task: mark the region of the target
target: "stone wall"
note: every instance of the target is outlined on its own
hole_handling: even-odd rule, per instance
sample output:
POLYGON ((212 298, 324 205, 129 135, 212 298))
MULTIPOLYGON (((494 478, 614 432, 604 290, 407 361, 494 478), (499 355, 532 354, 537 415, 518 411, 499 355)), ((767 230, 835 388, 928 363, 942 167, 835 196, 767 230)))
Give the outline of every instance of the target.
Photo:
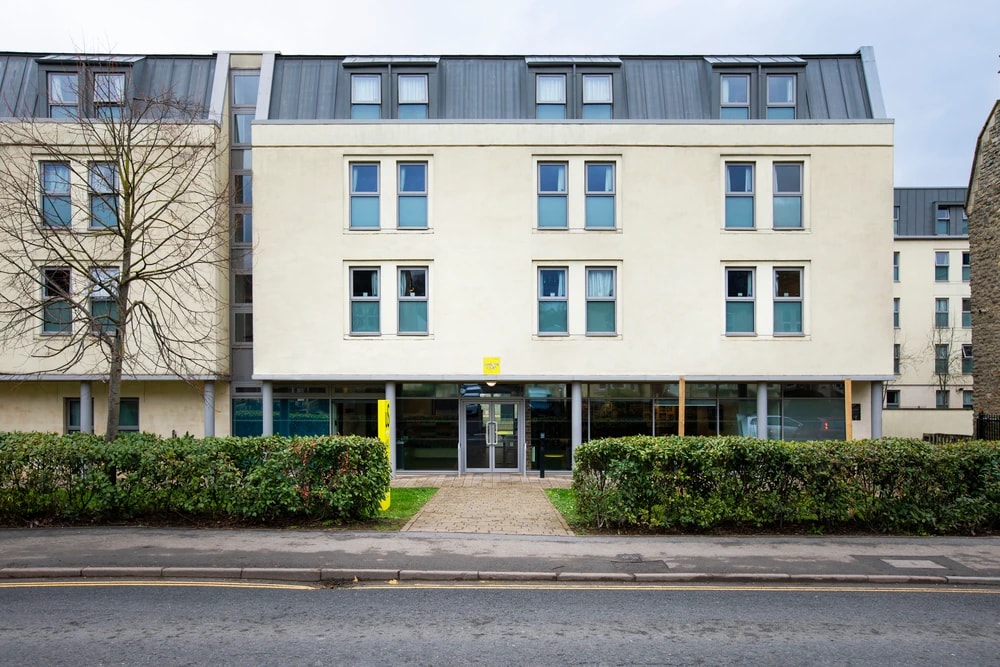
POLYGON ((974 383, 974 410, 1000 415, 1000 118, 1000 101, 994 107, 980 136, 970 185, 967 209, 971 258, 971 285, 973 320, 974 383))

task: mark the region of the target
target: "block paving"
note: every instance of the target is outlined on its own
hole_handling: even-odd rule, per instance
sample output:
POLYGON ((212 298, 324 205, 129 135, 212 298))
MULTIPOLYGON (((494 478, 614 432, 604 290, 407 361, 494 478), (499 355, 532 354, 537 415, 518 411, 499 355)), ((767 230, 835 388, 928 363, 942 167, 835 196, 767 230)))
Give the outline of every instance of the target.
POLYGON ((400 474, 391 482, 394 488, 417 487, 437 487, 438 491, 404 527, 402 531, 572 536, 572 532, 561 515, 550 502, 544 488, 570 488, 572 478, 568 475, 551 475, 541 480, 537 473, 526 475, 490 473, 468 473, 460 476, 456 474, 400 474))

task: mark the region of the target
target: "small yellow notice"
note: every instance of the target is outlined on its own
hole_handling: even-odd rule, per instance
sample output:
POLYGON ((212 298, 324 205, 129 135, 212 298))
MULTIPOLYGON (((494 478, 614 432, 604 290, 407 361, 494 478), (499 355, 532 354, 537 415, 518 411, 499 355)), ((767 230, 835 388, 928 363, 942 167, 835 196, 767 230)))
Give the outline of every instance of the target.
POLYGON ((500 357, 483 357, 483 375, 499 375, 501 371, 500 368, 500 357))

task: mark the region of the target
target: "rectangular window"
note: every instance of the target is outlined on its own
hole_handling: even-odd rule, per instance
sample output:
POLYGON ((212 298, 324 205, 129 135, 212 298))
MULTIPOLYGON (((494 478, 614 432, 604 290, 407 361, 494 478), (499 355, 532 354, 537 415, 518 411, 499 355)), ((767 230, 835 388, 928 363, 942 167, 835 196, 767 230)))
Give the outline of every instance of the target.
POLYGON ((236 312, 233 316, 233 339, 234 343, 253 343, 253 316, 252 312, 236 312))
POLYGON ((235 113, 233 117, 234 126, 233 139, 234 144, 252 144, 252 124, 255 117, 254 113, 235 113))
POLYGON ((962 282, 970 282, 971 274, 971 252, 962 252, 962 282))
POLYGON ((380 301, 379 268, 352 268, 350 272, 351 284, 351 334, 378 334, 380 330, 380 301))
POLYGON ((935 252, 935 281, 940 282, 949 282, 949 252, 935 252))
POLYGON ((538 228, 567 228, 567 175, 568 165, 562 162, 556 163, 544 162, 538 164, 538 228))
POLYGON ((802 317, 803 313, 802 280, 802 269, 792 269, 783 268, 774 270, 774 334, 799 334, 803 333, 802 317))
POLYGON ((91 269, 90 282, 90 302, 91 332, 97 334, 114 334, 118 318, 118 307, 116 299, 119 291, 119 269, 111 267, 100 267, 91 269))
POLYGON ((128 398, 124 397, 120 399, 119 420, 119 432, 139 432, 139 398, 128 398))
POLYGON ((901 350, 901 344, 893 344, 893 372, 896 376, 900 374, 901 350))
POLYGON ((937 207, 935 234, 940 235, 949 235, 950 219, 950 207, 944 206, 937 207))
POLYGON ((899 233, 900 213, 900 206, 893 206, 893 231, 894 235, 898 236, 900 232, 899 233))
POLYGON ((48 94, 48 117, 65 119, 70 118, 77 118, 79 114, 79 76, 75 73, 49 73, 47 78, 48 94))
POLYGON ((586 328, 587 334, 612 334, 616 332, 615 283, 615 270, 611 268, 590 268, 586 269, 587 289, 586 312, 586 328))
POLYGON ((726 284, 726 334, 732 334, 755 333, 755 319, 754 315, 755 307, 753 283, 754 283, 754 270, 750 268, 727 268, 725 272, 726 284))
POLYGON ((564 74, 537 74, 536 79, 536 119, 564 119, 566 115, 566 78, 564 74))
POLYGON ((795 119, 796 91, 796 76, 790 74, 784 75, 767 75, 767 109, 766 114, 768 119, 795 119))
POLYGON ((900 298, 893 298, 893 327, 897 329, 900 328, 900 298))
POLYGON ((566 268, 539 268, 538 273, 538 330, 540 334, 564 334, 568 332, 567 270, 566 268))
POLYGON ((738 75, 721 75, 721 101, 720 118, 742 120, 749 119, 750 106, 749 101, 749 75, 742 74, 738 75))
POLYGON ((428 115, 428 78, 426 74, 402 74, 397 77, 398 89, 398 119, 426 119, 428 115))
POLYGON ((947 375, 949 372, 950 361, 949 354, 949 344, 935 344, 934 348, 935 374, 942 375, 947 375))
POLYGON ((234 296, 234 304, 248 305, 253 303, 253 278, 252 274, 233 274, 234 296))
POLYGON ((43 270, 43 279, 42 294, 43 298, 42 315, 43 324, 42 329, 43 333, 56 334, 70 333, 72 329, 71 289, 70 270, 66 268, 48 268, 43 270))
POLYGON ((428 228, 428 208, 427 163, 399 163, 398 168, 398 228, 428 228))
POLYGON ((118 173, 115 163, 108 162, 92 163, 89 170, 90 202, 90 229, 111 228, 118 228, 118 173))
POLYGON ((94 110, 97 118, 107 120, 120 119, 125 106, 125 73, 94 73, 94 110))
POLYGON ((973 399, 974 395, 972 390, 966 390, 962 392, 963 394, 963 409, 973 409, 973 399))
POLYGON ((972 375, 974 366, 973 349, 973 344, 963 344, 961 349, 962 353, 962 373, 966 375, 972 375))
POLYGON ((949 298, 935 298, 935 328, 947 328, 949 325, 949 298))
POLYGON ((803 165, 799 163, 774 163, 774 172, 773 227, 777 229, 802 228, 802 171, 803 165))
POLYGON ((247 72, 245 73, 236 73, 233 77, 233 105, 255 106, 257 103, 259 84, 259 74, 247 72))
POLYGON ((614 165, 610 163, 586 163, 586 203, 585 228, 615 228, 615 188, 614 165))
POLYGON ((971 298, 962 298, 962 328, 971 328, 972 324, 972 303, 971 298))
POLYGON ((949 395, 949 390, 936 390, 936 409, 945 409, 949 408, 949 402, 950 404, 949 395))
POLYGON ((235 204, 243 204, 248 205, 252 204, 252 174, 238 174, 234 176, 233 199, 235 204))
POLYGON ((900 390, 886 390, 886 409, 898 409, 900 404, 900 390))
POLYGON ((608 74, 584 74, 582 78, 583 96, 583 119, 611 119, 613 107, 612 75, 608 74))
POLYGON ((427 268, 400 268, 399 273, 399 304, 398 333, 403 334, 428 334, 428 301, 427 268))
POLYGON ((356 119, 379 119, 381 115, 381 76, 377 74, 353 74, 351 78, 351 118, 356 119))
POLYGON ((41 164, 42 174, 42 220, 45 225, 53 227, 70 227, 71 221, 70 168, 68 163, 62 162, 46 162, 41 164))
POLYGON ((900 255, 900 252, 894 250, 893 255, 893 282, 899 282, 900 255))
MULTIPOLYGON (((969 220, 965 211, 964 208, 961 211, 960 234, 964 236, 968 236, 969 230, 969 220)), ((971 392, 967 392, 971 397, 971 392)))
POLYGON ((726 170, 725 228, 730 229, 754 229, 754 165, 749 163, 726 163, 726 170))
POLYGON ((355 229, 378 229, 380 225, 379 212, 379 163, 351 163, 350 202, 350 228, 355 229))
POLYGON ((234 213, 234 229, 233 244, 252 244, 252 213, 246 212, 234 213))

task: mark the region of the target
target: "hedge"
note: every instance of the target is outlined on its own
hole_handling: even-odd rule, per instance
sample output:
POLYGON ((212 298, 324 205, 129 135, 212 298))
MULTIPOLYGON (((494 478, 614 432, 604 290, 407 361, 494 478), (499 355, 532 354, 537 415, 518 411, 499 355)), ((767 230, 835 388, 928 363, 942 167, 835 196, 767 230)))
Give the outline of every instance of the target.
POLYGON ((976 441, 942 444, 895 438, 849 441, 782 442, 743 437, 635 437, 595 440, 576 448, 573 484, 579 516, 593 527, 693 530, 731 529, 784 530, 792 526, 816 532, 865 531, 910 534, 965 534, 996 530, 1000 524, 1000 447, 996 442, 976 441))
POLYGON ((126 434, 109 444, 91 434, 0 433, 0 522, 9 524, 33 521, 110 521, 179 514, 192 517, 215 519, 237 518, 262 522, 299 517, 315 519, 363 519, 374 515, 389 488, 391 472, 383 443, 376 439, 355 436, 333 437, 163 438, 148 434, 126 434))

